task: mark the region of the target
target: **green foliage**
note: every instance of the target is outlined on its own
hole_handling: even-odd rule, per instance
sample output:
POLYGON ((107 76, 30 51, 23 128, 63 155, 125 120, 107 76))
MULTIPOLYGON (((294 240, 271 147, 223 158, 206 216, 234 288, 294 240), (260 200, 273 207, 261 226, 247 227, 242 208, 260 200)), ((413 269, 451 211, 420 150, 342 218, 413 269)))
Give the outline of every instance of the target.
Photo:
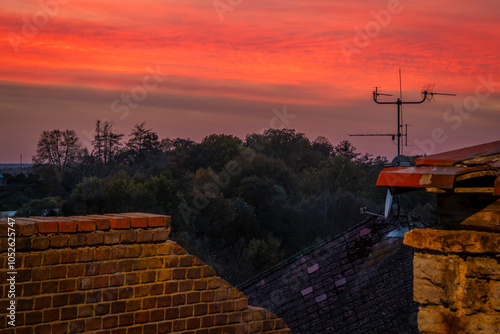
POLYGON ((39 175, 31 173, 27 176, 21 172, 15 176, 8 173, 2 173, 4 177, 7 181, 7 185, 0 187, 0 211, 14 211, 20 208, 24 204, 30 202, 31 200, 44 197, 48 193, 43 190, 41 181, 39 175))
POLYGON ((221 171, 224 166, 238 155, 242 141, 242 140, 231 135, 219 135, 213 134, 203 139, 201 143, 200 148, 205 161, 204 160, 205 166, 210 167, 217 172, 221 171))
POLYGON ((144 190, 151 194, 154 199, 148 210, 149 211, 161 214, 171 214, 175 212, 177 208, 184 200, 181 192, 178 188, 178 185, 171 175, 168 171, 158 176, 152 176, 144 183, 144 190))
POLYGON ((331 158, 331 165, 328 171, 330 189, 333 191, 350 191, 356 194, 363 195, 364 190, 368 188, 366 186, 368 183, 368 175, 361 165, 343 155, 339 155, 331 158))
POLYGON ((9 191, 6 189, 0 189, 0 200, 1 198, 0 207, 0 211, 13 211, 19 208, 24 204, 30 201, 30 199, 24 192, 20 191, 9 191))
POLYGON ((305 167, 315 159, 310 155, 312 146, 308 138, 302 133, 297 133, 292 129, 266 129, 262 135, 258 134, 253 134, 246 137, 247 146, 268 156, 281 160, 292 169, 296 170, 300 170, 305 167))
MULTIPOLYGON (((250 149, 246 150, 234 160, 234 163, 237 167, 239 172, 231 178, 231 184, 228 188, 236 190, 239 186, 244 178, 254 176, 264 179, 272 180, 277 184, 281 186, 290 197, 296 199, 299 194, 299 175, 291 170, 282 160, 267 156, 261 153, 257 153, 250 149)), ((226 166, 226 169, 230 170, 235 168, 226 166)), ((237 195, 236 193, 230 192, 231 196, 237 195)))
POLYGON ((86 177, 76 186, 64 208, 64 213, 69 215, 74 214, 90 214, 92 213, 99 214, 103 213, 106 206, 106 201, 107 195, 104 188, 103 180, 96 177, 86 177))
POLYGON ((72 214, 111 213, 115 212, 140 211, 162 214, 172 214, 176 211, 179 204, 183 202, 182 194, 177 187, 177 185, 168 172, 157 176, 151 176, 147 178, 140 174, 136 174, 132 179, 125 170, 121 170, 116 173, 105 178, 91 177, 84 178, 75 188, 65 206, 65 213, 72 214))
POLYGON ((334 147, 333 146, 326 137, 322 136, 318 136, 312 144, 312 146, 313 150, 320 153, 324 158, 328 158, 334 151, 334 147))
POLYGON ((260 178, 256 176, 251 176, 242 180, 238 192, 239 197, 254 208, 256 215, 260 218, 263 223, 268 223, 270 231, 275 229, 273 228, 279 226, 286 217, 286 213, 285 210, 289 209, 290 203, 286 192, 283 187, 275 183, 274 180, 266 178, 260 178))
POLYGON ((22 205, 20 209, 17 211, 16 216, 22 217, 37 216, 55 216, 60 215, 60 211, 62 207, 63 203, 63 199, 59 197, 45 197, 47 198, 33 200, 28 203, 22 205))
POLYGON ((131 202, 134 185, 133 181, 125 171, 121 171, 116 174, 105 179, 104 188, 106 195, 106 212, 127 212, 132 210, 132 202, 131 202))
POLYGON ((270 235, 265 239, 251 239, 244 251, 243 260, 251 264, 253 268, 256 272, 262 271, 280 262, 284 257, 284 252, 280 248, 281 244, 280 240, 273 237, 270 235))

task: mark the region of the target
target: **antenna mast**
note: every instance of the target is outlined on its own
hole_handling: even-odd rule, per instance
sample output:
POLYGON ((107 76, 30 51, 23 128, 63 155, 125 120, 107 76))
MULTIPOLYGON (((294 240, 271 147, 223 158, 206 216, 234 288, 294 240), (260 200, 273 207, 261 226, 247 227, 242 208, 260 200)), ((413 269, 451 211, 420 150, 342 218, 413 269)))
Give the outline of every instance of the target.
MULTIPOLYGON (((374 102, 378 104, 393 104, 397 105, 397 134, 352 134, 349 136, 392 136, 393 140, 397 137, 397 152, 396 161, 393 165, 399 166, 401 162, 401 137, 405 136, 405 145, 407 145, 407 130, 408 124, 405 124, 405 134, 400 133, 403 126, 403 121, 402 106, 405 104, 421 104, 426 100, 431 101, 434 99, 434 95, 441 95, 454 96, 457 94, 435 93, 433 91, 435 84, 424 85, 421 92, 422 100, 414 101, 403 101, 402 90, 401 69, 399 69, 399 81, 400 91, 399 98, 394 102, 385 102, 379 101, 379 96, 394 96, 390 94, 385 94, 378 92, 380 87, 376 87, 372 94, 374 102)), ((398 222, 398 228, 396 231, 401 231, 400 204, 400 197, 398 193, 397 200, 398 222)))
MULTIPOLYGON (((405 132, 401 134, 401 128, 403 128, 403 124, 400 124, 403 122, 402 113, 402 108, 401 105, 398 109, 398 122, 397 133, 395 134, 349 134, 349 136, 387 136, 392 137, 393 142, 398 137, 397 145, 398 145, 397 157, 397 161, 399 164, 399 159, 401 148, 401 137, 405 137, 405 146, 407 146, 408 128, 408 124, 404 124, 405 126, 405 132)), ((378 102, 378 96, 393 96, 395 95, 380 93, 379 90, 380 87, 374 87, 375 89, 373 92, 373 98, 376 103, 383 104, 397 104, 397 102, 378 102)), ((401 70, 399 70, 400 88, 400 97, 397 101, 402 101, 401 78, 401 70)), ((422 101, 418 103, 422 103, 422 101)))
MULTIPOLYGON (((402 134, 401 129, 403 128, 402 119, 403 121, 402 106, 405 104, 421 104, 426 100, 430 101, 434 99, 434 95, 441 95, 454 96, 457 94, 437 93, 433 92, 435 84, 430 84, 424 86, 421 92, 422 99, 417 101, 403 101, 402 96, 401 73, 401 69, 399 69, 400 89, 400 97, 394 102, 382 102, 378 100, 378 96, 391 96, 393 95, 379 93, 378 90, 379 87, 375 87, 375 89, 373 92, 373 99, 375 103, 380 104, 397 104, 397 135, 396 133, 397 141, 397 153, 396 162, 398 166, 400 162, 401 150, 401 136, 407 136, 407 132, 406 130, 406 134, 402 134)), ((407 124, 405 129, 407 130, 407 124)), ((405 142, 407 143, 407 139, 405 142)))
POLYGON ((401 137, 406 135, 401 135, 401 130, 403 126, 402 123, 402 104, 421 104, 426 100, 428 93, 427 91, 422 91, 423 97, 420 101, 407 101, 403 102, 402 97, 401 73, 401 69, 399 69, 400 93, 400 97, 394 102, 382 102, 377 99, 381 95, 388 95, 386 94, 379 94, 377 88, 373 93, 373 99, 375 103, 380 104, 397 104, 397 132, 396 136, 397 142, 397 149, 396 164, 399 165, 401 161, 400 162, 401 150, 401 137))

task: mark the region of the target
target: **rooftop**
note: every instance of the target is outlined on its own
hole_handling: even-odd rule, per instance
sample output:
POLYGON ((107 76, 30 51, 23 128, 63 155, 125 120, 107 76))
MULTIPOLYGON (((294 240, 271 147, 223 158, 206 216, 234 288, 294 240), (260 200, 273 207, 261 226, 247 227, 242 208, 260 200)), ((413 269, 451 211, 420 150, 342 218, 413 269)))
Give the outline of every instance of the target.
MULTIPOLYGON (((416 333, 416 319, 417 305, 413 301, 412 249, 404 245, 401 238, 386 238, 387 233, 394 229, 396 219, 369 218, 356 226, 336 237, 328 239, 298 254, 240 287, 247 295, 252 304, 267 308, 285 320, 295 334, 346 333, 416 333)), ((412 227, 424 227, 413 219, 403 219, 403 224, 412 227)))

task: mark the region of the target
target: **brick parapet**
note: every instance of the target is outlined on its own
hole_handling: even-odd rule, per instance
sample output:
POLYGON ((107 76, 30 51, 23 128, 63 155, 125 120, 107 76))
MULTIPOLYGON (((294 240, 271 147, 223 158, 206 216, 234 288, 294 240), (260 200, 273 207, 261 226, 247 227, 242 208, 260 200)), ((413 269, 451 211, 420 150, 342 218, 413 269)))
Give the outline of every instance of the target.
MULTIPOLYGON (((198 258, 189 254, 180 246, 168 238, 170 230, 170 217, 137 213, 114 215, 98 215, 75 217, 37 217, 16 219, 16 260, 15 264, 16 328, 8 326, 7 310, 9 298, 7 243, 2 239, 0 282, 0 333, 77 333, 81 332, 112 333, 189 333, 200 334, 235 333, 290 333, 283 321, 267 310, 248 306, 248 299, 244 294, 216 275, 215 271, 198 258)), ((7 220, 1 220, 2 236, 6 236, 5 229, 7 220)))

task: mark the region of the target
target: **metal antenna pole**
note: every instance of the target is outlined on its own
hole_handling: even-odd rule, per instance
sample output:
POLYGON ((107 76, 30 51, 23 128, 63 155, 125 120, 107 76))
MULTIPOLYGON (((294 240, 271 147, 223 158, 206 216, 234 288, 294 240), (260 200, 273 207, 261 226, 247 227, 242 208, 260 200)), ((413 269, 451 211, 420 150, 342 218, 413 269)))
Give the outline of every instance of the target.
MULTIPOLYGON (((433 93, 434 84, 425 85, 421 91, 422 99, 417 101, 403 101, 402 92, 402 88, 401 69, 399 69, 399 74, 400 94, 395 102, 382 102, 378 100, 378 96, 392 96, 394 95, 380 93, 378 89, 381 87, 376 87, 372 93, 374 102, 378 104, 397 104, 397 134, 350 134, 350 136, 392 136, 393 140, 397 137, 397 147, 396 166, 400 166, 401 162, 401 137, 405 136, 405 143, 407 146, 407 140, 408 134, 407 130, 408 124, 405 124, 406 128, 405 134, 400 134, 403 127, 403 119, 402 108, 403 104, 420 104, 427 100, 431 101, 434 97, 434 95, 443 95, 454 96, 457 94, 437 93, 433 93)), ((396 198, 398 207, 397 211, 398 217, 398 231, 401 231, 401 215, 400 195, 398 194, 396 198)), ((396 233, 395 235, 401 236, 396 233)))
POLYGON ((423 96, 420 101, 408 101, 402 102, 402 92, 400 92, 400 97, 394 102, 382 102, 378 101, 378 96, 383 95, 388 96, 392 96, 388 94, 383 94, 379 93, 377 87, 373 94, 373 99, 375 103, 380 104, 397 104, 397 153, 396 162, 398 166, 400 164, 401 146, 401 130, 402 126, 401 122, 402 114, 402 104, 422 104, 426 99, 428 94, 427 90, 422 92, 423 96))
POLYGON ((397 155, 396 160, 399 166, 400 160, 400 151, 401 133, 400 122, 401 108, 402 102, 400 98, 398 98, 397 101, 398 116, 397 119, 397 155))
MULTIPOLYGON (((401 69, 399 69, 399 79, 400 91, 400 95, 399 99, 402 101, 403 100, 402 95, 402 84, 401 69)), ((400 110, 400 123, 401 123, 400 127, 402 130, 403 124, 403 109, 401 105, 400 110)), ((402 150, 402 146, 401 149, 400 154, 402 154, 403 148, 402 150)))
POLYGON ((408 128, 408 124, 405 124, 405 146, 409 145, 407 144, 408 140, 408 134, 407 130, 408 128))
MULTIPOLYGON (((398 165, 400 164, 401 144, 401 140, 400 133, 402 126, 402 117, 403 119, 402 110, 402 86, 401 69, 399 69, 399 76, 400 92, 400 96, 398 100, 399 101, 398 106, 398 152, 397 161, 398 165)), ((397 198, 398 212, 397 210, 398 218, 398 222, 397 229, 400 230, 402 229, 401 222, 401 201, 400 194, 398 194, 397 198)))

